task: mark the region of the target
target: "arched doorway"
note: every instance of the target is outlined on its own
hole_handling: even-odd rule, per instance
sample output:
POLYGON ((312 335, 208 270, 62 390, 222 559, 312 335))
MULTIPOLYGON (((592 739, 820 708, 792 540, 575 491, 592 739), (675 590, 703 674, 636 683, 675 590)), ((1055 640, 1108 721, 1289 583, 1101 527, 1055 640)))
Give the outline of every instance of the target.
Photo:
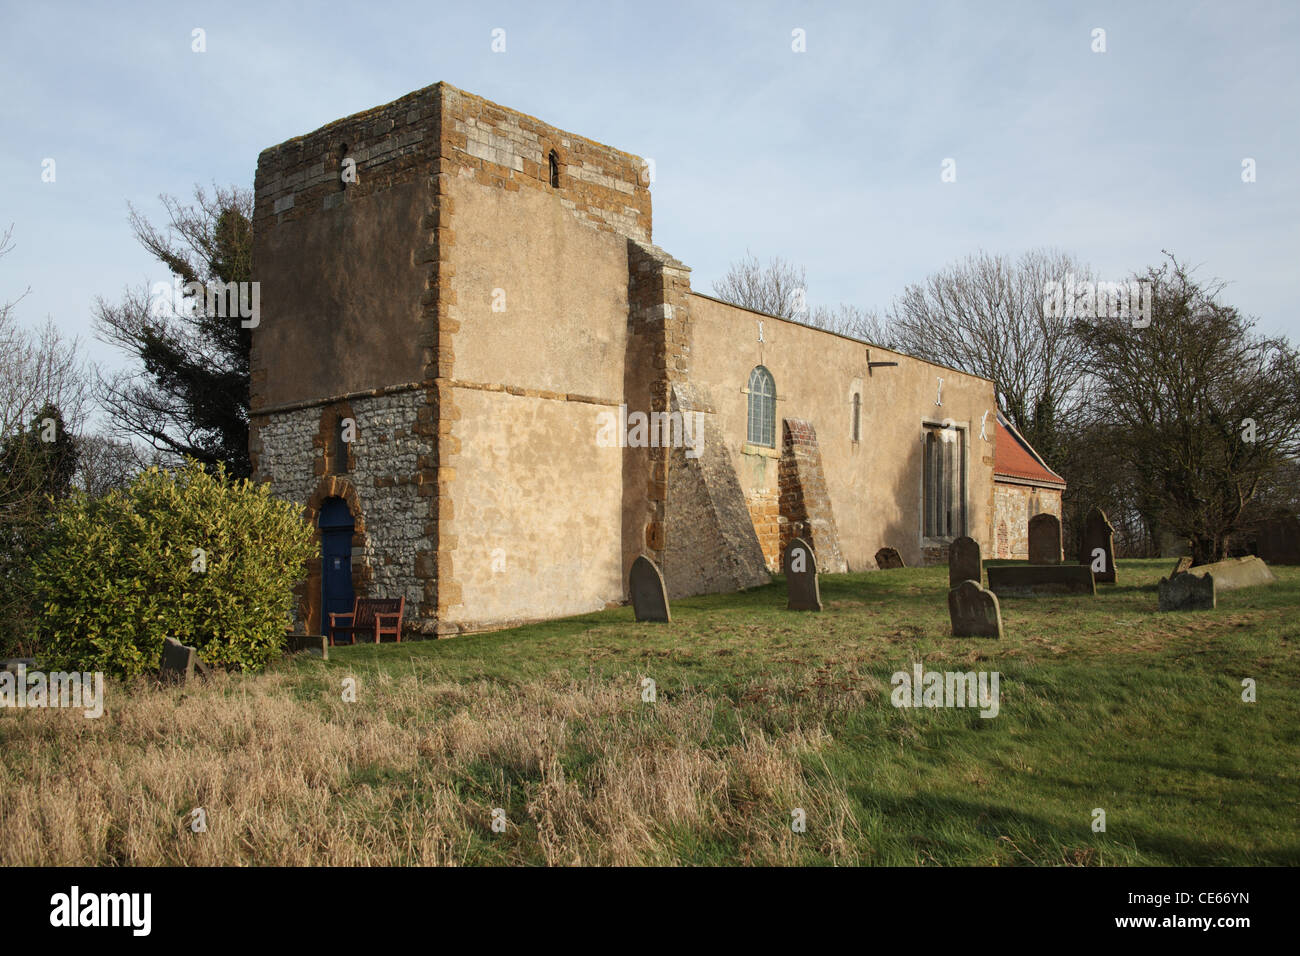
POLYGON ((328 638, 332 638, 329 622, 331 613, 352 613, 354 602, 351 561, 354 526, 354 519, 345 501, 338 497, 331 497, 322 502, 318 523, 321 539, 321 632, 328 638))

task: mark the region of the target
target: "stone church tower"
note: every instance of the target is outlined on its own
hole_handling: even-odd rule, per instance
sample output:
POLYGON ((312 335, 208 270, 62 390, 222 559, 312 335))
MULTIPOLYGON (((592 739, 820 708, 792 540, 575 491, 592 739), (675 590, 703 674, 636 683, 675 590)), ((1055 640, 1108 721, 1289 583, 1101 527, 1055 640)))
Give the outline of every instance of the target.
POLYGON ((411 631, 448 634, 595 610, 625 600, 628 567, 643 552, 659 564, 674 597, 764 584, 790 536, 809 537, 823 570, 869 569, 876 548, 889 543, 913 563, 933 558, 956 533, 990 542, 993 426, 976 436, 993 405, 992 383, 694 293, 688 268, 651 244, 651 199, 643 160, 440 83, 266 150, 257 162, 253 276, 261 285, 261 320, 252 337, 251 449, 255 475, 283 499, 300 501, 322 544, 300 591, 300 624, 317 631, 325 610, 350 608, 352 594, 405 598, 411 631))

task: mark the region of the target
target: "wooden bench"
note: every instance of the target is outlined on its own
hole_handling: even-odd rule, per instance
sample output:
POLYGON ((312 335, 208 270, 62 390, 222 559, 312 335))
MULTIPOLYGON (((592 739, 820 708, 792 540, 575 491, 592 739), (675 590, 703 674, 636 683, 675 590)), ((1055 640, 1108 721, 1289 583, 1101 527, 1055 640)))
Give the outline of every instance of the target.
POLYGON ((355 598, 353 613, 347 614, 334 612, 330 614, 331 645, 336 645, 335 634, 345 633, 351 635, 350 643, 356 643, 357 635, 371 635, 374 643, 379 643, 384 636, 390 636, 400 643, 405 597, 395 599, 355 598), (348 624, 340 624, 341 620, 347 620, 348 624))

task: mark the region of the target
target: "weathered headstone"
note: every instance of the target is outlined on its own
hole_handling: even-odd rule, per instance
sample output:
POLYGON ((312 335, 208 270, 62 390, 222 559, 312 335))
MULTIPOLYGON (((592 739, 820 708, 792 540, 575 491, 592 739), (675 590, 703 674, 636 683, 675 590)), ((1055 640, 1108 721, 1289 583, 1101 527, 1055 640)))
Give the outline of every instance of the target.
POLYGON ((662 574, 656 565, 642 554, 634 561, 629 574, 629 587, 636 620, 640 621, 668 622, 671 620, 668 599, 662 574))
POLYGON ((1031 565, 1047 565, 1060 564, 1062 560, 1061 526, 1058 517, 1049 513, 1040 513, 1030 518, 1028 525, 1028 560, 1031 565))
POLYGON ((788 588, 788 609, 821 611, 823 607, 820 597, 818 575, 815 555, 810 545, 803 538, 794 538, 786 548, 783 562, 788 588))
POLYGON ((1080 556, 1079 563, 1091 566, 1096 583, 1116 583, 1117 578, 1114 560, 1113 534, 1114 530, 1104 511, 1094 506, 1089 511, 1085 519, 1080 540, 1080 556))
POLYGON ((988 588, 1000 597, 1032 597, 1077 594, 1091 596, 1096 594, 1095 581, 1090 567, 1081 565, 1024 565, 991 565, 987 570, 988 588))
POLYGON ((173 638, 165 638, 159 677, 165 683, 188 683, 194 676, 197 669, 200 674, 207 674, 207 669, 198 658, 198 652, 196 648, 185 645, 173 638))
POLYGON ((968 536, 962 536, 955 539, 949 546, 949 588, 956 588, 962 581, 972 580, 978 584, 983 582, 983 573, 980 546, 974 539, 968 536))
POLYGON ((1255 556, 1246 556, 1189 568, 1187 573, 1196 576, 1213 575, 1217 590, 1224 591, 1273 583, 1277 580, 1263 560, 1255 556))
POLYGON ((328 660, 328 639, 322 635, 291 634, 285 636, 284 654, 289 655, 300 653, 306 653, 328 660))
POLYGON ((875 559, 878 568, 882 570, 904 568, 905 565, 898 551, 891 547, 883 547, 876 552, 875 559))
POLYGON ((1159 611, 1210 610, 1217 606, 1217 591, 1214 576, 1210 574, 1198 575, 1182 572, 1161 580, 1158 585, 1159 611))
POLYGON ((994 593, 982 587, 973 578, 961 582, 949 591, 948 602, 953 636, 989 637, 1000 638, 1004 635, 998 599, 994 593))
POLYGON ((1171 576, 1186 572, 1193 566, 1193 559, 1189 556, 1184 556, 1179 558, 1174 570, 1171 572, 1171 576))
POLYGON ((19 673, 20 668, 27 671, 37 670, 36 662, 34 658, 12 658, 0 661, 0 671, 7 671, 14 674, 19 673))

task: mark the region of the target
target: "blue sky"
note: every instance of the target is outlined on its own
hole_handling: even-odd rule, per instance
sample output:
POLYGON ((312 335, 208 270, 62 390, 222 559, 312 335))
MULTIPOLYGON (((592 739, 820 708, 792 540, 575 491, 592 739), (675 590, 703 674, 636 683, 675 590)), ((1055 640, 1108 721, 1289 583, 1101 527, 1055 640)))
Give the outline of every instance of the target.
POLYGON ((0 261, 0 302, 32 286, 19 311, 25 325, 51 318, 102 362, 117 364, 116 354, 92 338, 92 300, 167 277, 133 240, 126 220, 128 200, 161 222, 160 192, 189 196, 195 183, 251 185, 261 149, 440 80, 654 161, 654 241, 694 268, 693 285, 704 292, 747 248, 763 259, 776 254, 807 268, 810 305, 844 302, 884 310, 906 284, 980 249, 1013 255, 1043 244, 1072 252, 1109 280, 1158 261, 1164 248, 1230 284, 1224 299, 1259 319, 1261 329, 1300 340, 1300 67, 1300 3, 617 3, 208 3, 20 4, 6 0, 0 20, 0 228, 14 225, 15 251, 0 261), (191 52, 191 30, 206 30, 206 53, 191 52), (941 163, 956 160, 957 182, 941 182, 941 163), (1245 157, 1256 160, 1256 183, 1240 180, 1245 157), (493 29, 506 30, 506 52, 491 52, 493 29), (56 160, 56 182, 40 180, 44 158, 56 160), (1092 52, 1094 28, 1106 30, 1106 53, 1092 52), (791 50, 794 29, 806 30, 806 53, 791 50))

